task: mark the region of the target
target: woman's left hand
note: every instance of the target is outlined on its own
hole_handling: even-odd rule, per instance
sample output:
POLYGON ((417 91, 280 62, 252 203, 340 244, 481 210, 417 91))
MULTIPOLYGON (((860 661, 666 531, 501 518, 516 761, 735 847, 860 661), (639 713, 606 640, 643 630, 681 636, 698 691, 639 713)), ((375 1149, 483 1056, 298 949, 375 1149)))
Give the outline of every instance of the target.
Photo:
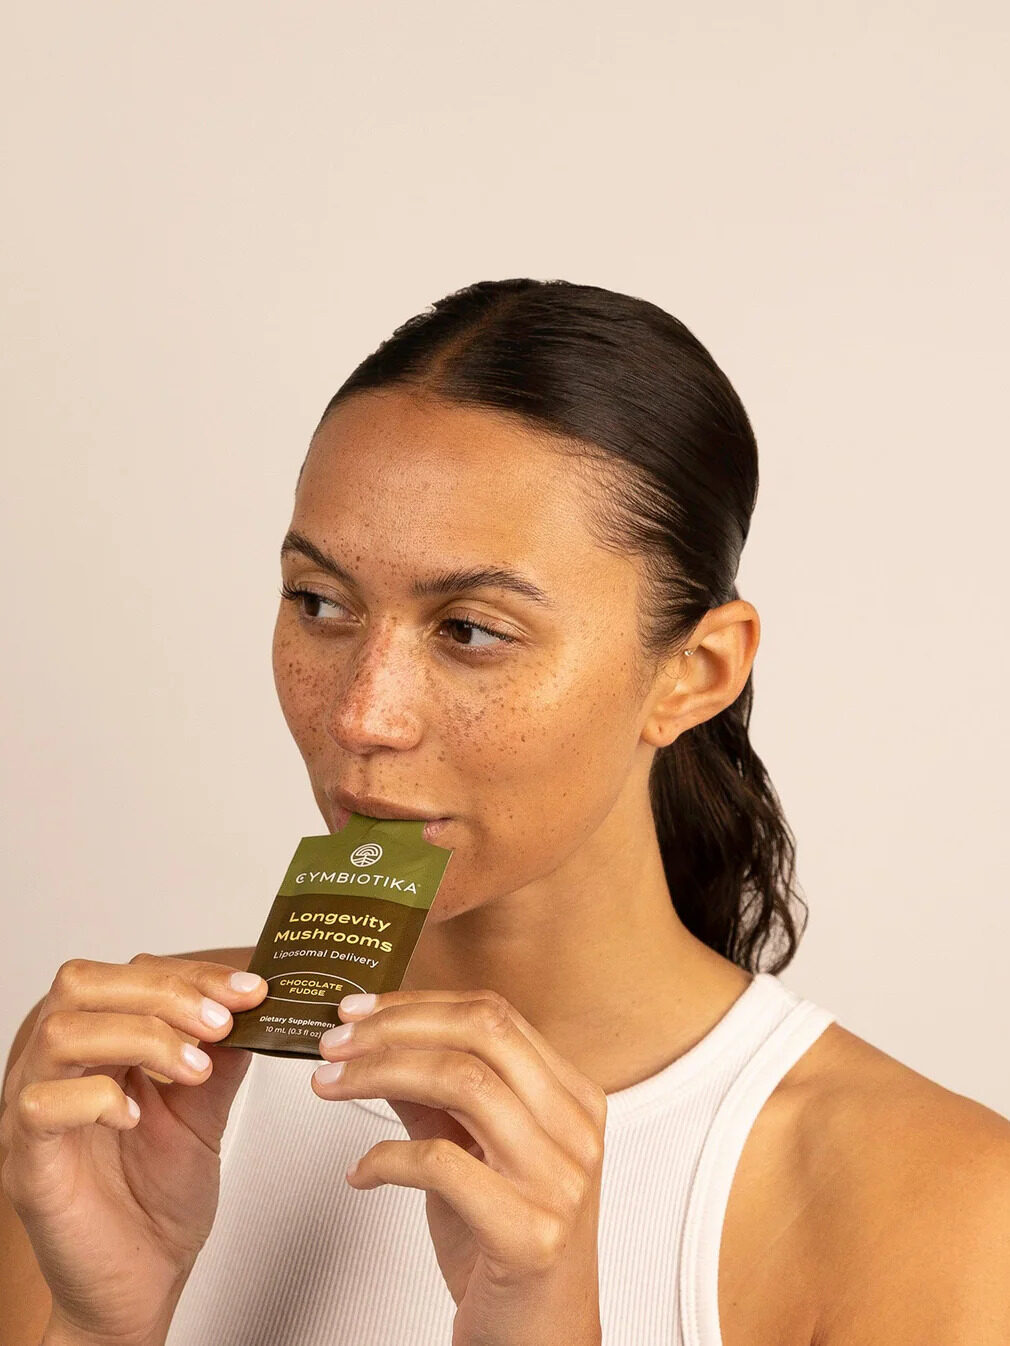
POLYGON ((312 1075, 313 1092, 324 1099, 386 1098, 412 1139, 380 1141, 362 1156, 347 1181, 359 1189, 394 1184, 426 1190, 426 1214, 438 1264, 457 1307, 451 1346, 599 1346, 602 1336, 599 1312, 597 1242, 600 1186, 607 1104, 605 1092, 561 1057, 506 999, 494 992, 400 991, 377 995, 373 1010, 363 1014, 340 1008, 341 1019, 354 1025, 349 1042, 327 1046, 330 1030, 320 1038, 320 1051, 327 1061, 346 1063, 339 1080, 326 1080, 327 1064, 312 1075))

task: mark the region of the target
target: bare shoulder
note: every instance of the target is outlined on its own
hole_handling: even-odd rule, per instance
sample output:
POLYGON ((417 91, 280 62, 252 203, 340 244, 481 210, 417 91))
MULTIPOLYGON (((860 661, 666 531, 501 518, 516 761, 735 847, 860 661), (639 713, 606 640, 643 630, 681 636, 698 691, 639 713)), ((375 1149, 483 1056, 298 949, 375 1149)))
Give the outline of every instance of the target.
POLYGON ((829 1026, 784 1081, 793 1124, 790 1128, 806 1219, 805 1243, 816 1287, 816 1346, 858 1346, 877 1339, 898 1346, 927 1341, 939 1346, 970 1340, 977 1346, 1010 1342, 1010 1121, 979 1102, 944 1088, 836 1023, 829 1026))

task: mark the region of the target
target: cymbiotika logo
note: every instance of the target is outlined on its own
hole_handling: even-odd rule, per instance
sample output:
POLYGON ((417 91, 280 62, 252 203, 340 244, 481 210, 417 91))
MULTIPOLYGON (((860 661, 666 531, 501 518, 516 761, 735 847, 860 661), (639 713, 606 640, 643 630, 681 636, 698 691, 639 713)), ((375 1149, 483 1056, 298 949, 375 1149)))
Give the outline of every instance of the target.
POLYGON ((357 867, 364 867, 376 864, 384 852, 382 846, 375 843, 366 843, 356 848, 350 855, 350 862, 357 867))

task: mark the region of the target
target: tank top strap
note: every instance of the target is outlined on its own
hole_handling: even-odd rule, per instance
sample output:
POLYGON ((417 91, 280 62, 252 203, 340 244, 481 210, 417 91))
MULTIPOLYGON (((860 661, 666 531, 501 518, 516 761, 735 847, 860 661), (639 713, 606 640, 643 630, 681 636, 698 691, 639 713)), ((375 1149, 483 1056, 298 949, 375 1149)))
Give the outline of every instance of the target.
POLYGON ((679 1313, 683 1346, 722 1346, 718 1304, 718 1271, 722 1230, 732 1182, 749 1133, 761 1109, 781 1079, 837 1016, 808 999, 799 998, 775 978, 785 995, 795 1002, 742 1068, 716 1110, 700 1153, 685 1212, 679 1274, 679 1313))

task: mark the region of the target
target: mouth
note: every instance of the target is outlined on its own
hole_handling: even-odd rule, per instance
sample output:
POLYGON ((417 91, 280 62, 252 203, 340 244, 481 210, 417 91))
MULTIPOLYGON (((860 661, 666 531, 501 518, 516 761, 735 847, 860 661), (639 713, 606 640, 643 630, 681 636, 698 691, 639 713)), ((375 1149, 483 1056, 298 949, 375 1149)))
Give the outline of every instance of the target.
POLYGON ((350 792, 338 789, 330 792, 328 796, 331 813, 331 825, 334 832, 340 831, 349 819, 351 812, 378 819, 391 819, 421 821, 425 823, 422 833, 425 840, 433 840, 452 819, 446 816, 440 817, 428 812, 399 805, 368 795, 354 796, 350 792))

